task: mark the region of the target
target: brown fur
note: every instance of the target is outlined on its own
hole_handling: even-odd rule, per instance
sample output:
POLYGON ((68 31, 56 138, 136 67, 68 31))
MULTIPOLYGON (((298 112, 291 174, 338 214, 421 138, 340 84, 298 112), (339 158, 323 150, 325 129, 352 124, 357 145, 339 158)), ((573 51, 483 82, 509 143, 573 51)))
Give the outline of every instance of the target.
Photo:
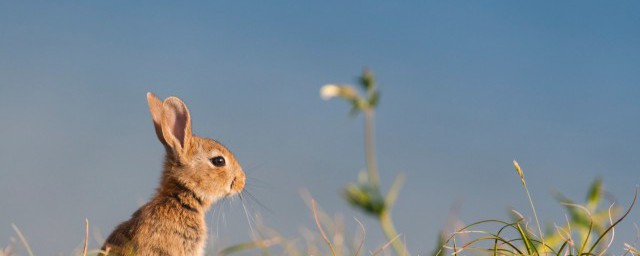
POLYGON ((216 200, 241 192, 244 187, 245 175, 232 153, 222 145, 214 140, 192 135, 190 115, 186 105, 177 97, 170 97, 161 102, 153 93, 148 93, 147 98, 157 137, 167 150, 160 185, 152 199, 135 212, 129 220, 118 225, 105 242, 102 255, 172 255, 204 255, 204 249, 207 238, 207 227, 205 221, 205 213, 216 200), (225 157, 226 164, 220 167, 214 166, 209 159, 219 156, 225 157))

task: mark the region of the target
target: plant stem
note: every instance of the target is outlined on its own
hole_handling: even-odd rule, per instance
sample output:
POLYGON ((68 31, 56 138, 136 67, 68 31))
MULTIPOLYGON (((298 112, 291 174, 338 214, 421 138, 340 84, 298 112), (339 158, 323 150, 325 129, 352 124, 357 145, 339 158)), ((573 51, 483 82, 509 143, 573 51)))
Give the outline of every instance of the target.
POLYGON ((527 183, 523 183, 524 187, 530 203, 538 229, 542 243, 542 248, 541 248, 545 253, 545 255, 548 255, 548 250, 547 250, 543 232, 542 233, 541 228, 537 215, 530 193, 526 184, 527 183))
POLYGON ((392 245, 394 249, 399 256, 407 256, 409 255, 407 251, 405 246, 399 238, 392 221, 390 213, 388 210, 384 210, 379 216, 379 220, 383 231, 386 237, 391 240, 392 245))
MULTIPOLYGON (((379 178, 377 170, 375 155, 374 135, 373 126, 374 113, 373 109, 365 109, 363 110, 365 122, 365 151, 366 161, 369 179, 370 184, 379 192, 379 178)), ((389 209, 384 209, 378 217, 382 229, 385 235, 391 242, 394 249, 399 256, 407 256, 409 255, 404 244, 399 238, 392 221, 389 209)))
POLYGON ((370 183, 374 188, 379 189, 379 179, 377 170, 376 159, 375 161, 374 139, 373 123, 374 113, 373 109, 363 109, 365 124, 365 154, 368 173, 370 183))

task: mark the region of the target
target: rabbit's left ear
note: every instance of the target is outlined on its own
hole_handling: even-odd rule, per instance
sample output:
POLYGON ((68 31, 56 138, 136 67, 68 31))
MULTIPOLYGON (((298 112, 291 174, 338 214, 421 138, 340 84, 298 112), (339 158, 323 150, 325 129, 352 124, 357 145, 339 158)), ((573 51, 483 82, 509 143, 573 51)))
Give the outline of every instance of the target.
POLYGON ((162 119, 163 103, 153 93, 149 92, 147 94, 147 99, 149 107, 150 112, 154 126, 156 134, 160 142, 166 147, 168 147, 167 143, 162 132, 162 125, 161 123, 162 119))
POLYGON ((185 160, 191 139, 192 135, 191 130, 191 124, 189 110, 183 101, 176 97, 168 97, 162 104, 162 115, 161 126, 163 137, 166 142, 167 146, 173 150, 174 156, 180 161, 185 160))

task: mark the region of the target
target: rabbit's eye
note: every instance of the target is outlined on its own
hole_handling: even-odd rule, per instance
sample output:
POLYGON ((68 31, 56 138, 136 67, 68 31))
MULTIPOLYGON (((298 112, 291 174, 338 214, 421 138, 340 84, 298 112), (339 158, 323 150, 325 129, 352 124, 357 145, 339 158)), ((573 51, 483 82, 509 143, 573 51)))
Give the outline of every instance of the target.
POLYGON ((225 158, 221 156, 216 156, 218 157, 211 158, 210 160, 213 165, 217 167, 221 167, 225 165, 226 163, 225 158))

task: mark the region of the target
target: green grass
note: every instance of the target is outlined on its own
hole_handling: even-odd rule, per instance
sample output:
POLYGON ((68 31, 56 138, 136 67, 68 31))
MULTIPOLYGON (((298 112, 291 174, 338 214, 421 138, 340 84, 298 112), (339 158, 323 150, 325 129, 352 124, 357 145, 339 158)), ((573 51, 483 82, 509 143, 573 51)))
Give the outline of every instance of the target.
MULTIPOLYGON (((465 251, 472 251, 489 253, 493 255, 605 255, 613 242, 615 229, 629 214, 636 202, 637 190, 628 209, 614 220, 614 211, 619 210, 611 206, 595 214, 592 209, 597 209, 602 202, 600 200, 590 201, 584 205, 572 203, 563 203, 571 213, 564 226, 556 226, 554 230, 543 234, 538 224, 538 233, 530 229, 523 216, 516 212, 512 221, 494 220, 484 220, 473 223, 457 230, 444 241, 442 247, 435 255, 443 255, 449 252, 454 256, 465 251), (467 242, 461 243, 457 242, 462 235, 467 242), (595 216, 603 216, 596 219, 595 216)), ((637 251, 631 246, 626 246, 626 254, 637 255, 637 251)), ((597 179, 592 185, 591 191, 602 184, 597 179)), ((591 199, 596 197, 587 197, 591 199)))

